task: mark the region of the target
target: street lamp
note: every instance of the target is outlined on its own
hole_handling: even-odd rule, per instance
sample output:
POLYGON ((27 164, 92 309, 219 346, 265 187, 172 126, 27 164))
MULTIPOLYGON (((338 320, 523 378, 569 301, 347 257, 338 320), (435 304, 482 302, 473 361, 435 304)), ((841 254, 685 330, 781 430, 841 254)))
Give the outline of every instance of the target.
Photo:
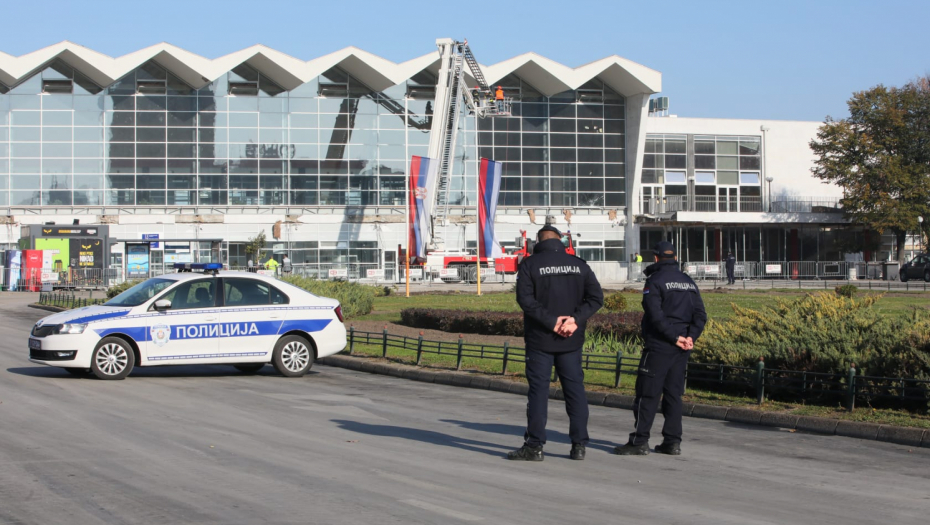
POLYGON ((920 251, 923 252, 924 250, 924 220, 923 216, 917 216, 917 235, 920 236, 920 251))
POLYGON ((768 188, 769 212, 771 212, 772 211, 771 206, 772 202, 771 185, 774 179, 770 176, 766 176, 765 180, 768 184, 768 188))

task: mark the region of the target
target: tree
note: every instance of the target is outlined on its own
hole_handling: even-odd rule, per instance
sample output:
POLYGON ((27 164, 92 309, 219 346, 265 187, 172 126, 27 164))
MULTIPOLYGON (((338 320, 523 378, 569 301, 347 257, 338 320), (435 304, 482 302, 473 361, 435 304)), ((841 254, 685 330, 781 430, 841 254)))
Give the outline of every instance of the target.
POLYGON ((260 233, 253 237, 249 238, 245 248, 247 256, 257 264, 258 264, 262 253, 266 245, 266 237, 263 229, 260 233))
POLYGON ((918 216, 930 217, 930 77, 921 77, 899 88, 879 85, 868 90, 855 93, 847 103, 850 114, 849 118, 837 120, 827 117, 810 146, 817 157, 812 173, 819 178, 839 185, 845 193, 841 201, 846 216, 852 221, 878 231, 891 231, 895 234, 897 259, 903 263, 906 232, 919 230, 918 216))

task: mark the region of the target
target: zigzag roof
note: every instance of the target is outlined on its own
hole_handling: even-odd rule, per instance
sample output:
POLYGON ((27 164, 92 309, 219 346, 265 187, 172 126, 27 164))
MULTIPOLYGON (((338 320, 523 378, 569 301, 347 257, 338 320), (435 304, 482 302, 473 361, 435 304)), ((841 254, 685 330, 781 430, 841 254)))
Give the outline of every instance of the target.
MULTIPOLYGON (((154 60, 196 89, 203 87, 242 63, 246 63, 265 74, 285 89, 291 90, 313 79, 334 66, 338 66, 373 89, 380 91, 403 82, 422 70, 439 71, 439 53, 430 53, 405 62, 395 63, 360 49, 351 46, 306 62, 262 45, 257 45, 211 60, 167 43, 160 43, 120 57, 114 58, 68 41, 64 41, 18 57, 0 52, 0 83, 13 86, 35 74, 57 57, 102 86, 108 86, 149 60, 154 60)), ((547 96, 578 87, 595 78, 599 78, 618 93, 627 96, 643 93, 655 93, 661 91, 661 73, 615 55, 575 68, 569 67, 534 53, 528 53, 488 66, 480 65, 486 78, 492 84, 510 74, 521 77, 547 96)))

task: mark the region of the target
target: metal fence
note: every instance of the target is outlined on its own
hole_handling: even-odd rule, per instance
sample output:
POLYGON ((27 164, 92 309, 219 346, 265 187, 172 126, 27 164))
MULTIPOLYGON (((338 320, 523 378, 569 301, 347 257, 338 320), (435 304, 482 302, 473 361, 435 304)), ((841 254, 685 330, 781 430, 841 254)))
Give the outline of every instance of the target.
MULTIPOLYGON (((690 362, 686 371, 686 386, 754 398, 760 404, 766 399, 798 400, 825 403, 840 403, 851 411, 858 402, 924 410, 930 402, 930 380, 869 376, 859 374, 853 364, 845 373, 821 373, 767 368, 761 358, 755 367, 690 362)), ((421 336, 414 338, 389 333, 386 328, 381 333, 361 331, 349 327, 347 353, 353 355, 358 345, 373 346, 381 357, 389 358, 391 350, 413 352, 414 363, 421 366, 425 356, 430 355, 454 359, 456 370, 461 370, 466 360, 482 362, 500 363, 500 374, 507 374, 512 362, 522 363, 525 358, 525 349, 507 344, 499 345, 468 343, 462 334, 455 342, 426 340, 421 336)), ((582 357, 583 370, 611 373, 611 386, 619 387, 624 376, 636 377, 639 366, 639 357, 609 351, 605 352, 583 352, 582 357)))
POLYGON ((46 292, 40 293, 38 304, 70 309, 101 304, 107 300, 105 297, 96 298, 90 297, 77 297, 74 293, 67 291, 58 291, 56 292, 46 292))
POLYGON ((789 197, 785 198, 774 198, 770 205, 771 212, 778 213, 836 213, 842 211, 842 209, 839 198, 821 197, 789 197))
MULTIPOLYGON (((884 274, 882 262, 809 261, 737 261, 734 268, 734 277, 738 280, 781 280, 785 279, 816 280, 855 280, 882 279, 884 274)), ((726 280, 725 261, 690 261, 682 263, 682 267, 694 280, 726 280)))
POLYGON ((31 292, 50 291, 66 289, 105 289, 113 285, 121 283, 125 280, 122 269, 118 268, 96 269, 71 269, 60 271, 52 269, 36 269, 10 268, 0 267, 0 285, 4 291, 27 291, 31 292))

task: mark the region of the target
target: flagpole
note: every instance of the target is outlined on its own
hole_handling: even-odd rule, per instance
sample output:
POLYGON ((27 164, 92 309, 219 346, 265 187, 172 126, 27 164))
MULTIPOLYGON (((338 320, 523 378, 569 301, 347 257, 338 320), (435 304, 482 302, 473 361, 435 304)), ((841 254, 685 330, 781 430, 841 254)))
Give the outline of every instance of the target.
POLYGON ((408 163, 407 178, 407 188, 405 201, 406 205, 406 236, 407 238, 405 254, 405 281, 406 297, 410 297, 410 270, 409 266, 410 256, 410 239, 411 219, 410 215, 411 179, 410 166, 408 163))
POLYGON ((480 179, 481 161, 478 163, 479 171, 476 177, 476 195, 477 199, 476 214, 476 224, 477 254, 476 260, 477 268, 477 295, 482 296, 481 289, 481 246, 482 242, 481 233, 481 224, 480 207, 483 201, 481 196, 480 179))

